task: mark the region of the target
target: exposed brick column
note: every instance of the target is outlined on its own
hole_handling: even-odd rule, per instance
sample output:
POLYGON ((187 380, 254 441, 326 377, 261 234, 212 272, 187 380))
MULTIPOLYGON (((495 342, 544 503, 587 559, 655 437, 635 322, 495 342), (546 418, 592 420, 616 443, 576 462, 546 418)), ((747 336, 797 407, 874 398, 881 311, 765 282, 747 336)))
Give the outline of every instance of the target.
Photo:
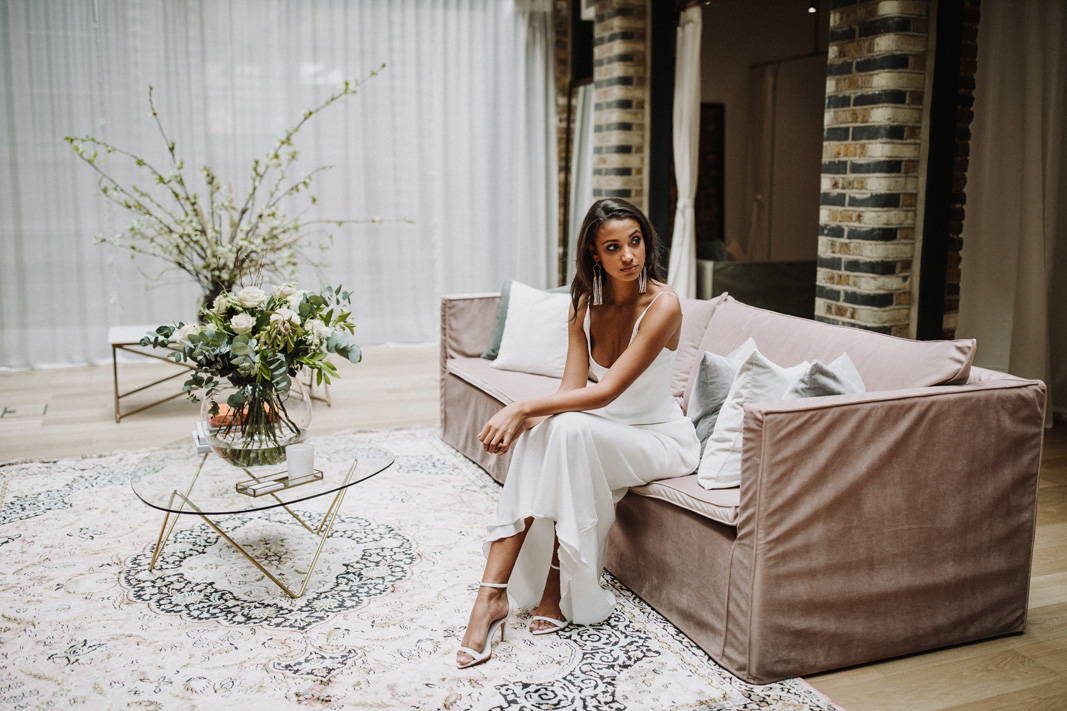
POLYGON ((962 232, 964 223, 966 198, 965 191, 969 156, 970 128, 973 118, 975 75, 977 67, 977 37, 980 14, 980 0, 964 0, 961 36, 960 75, 956 116, 956 132, 951 211, 951 221, 949 226, 943 328, 943 338, 954 339, 958 320, 961 267, 962 232))
POLYGON ((567 271, 567 259, 566 249, 568 233, 569 172, 572 158, 570 154, 569 142, 572 138, 573 113, 570 94, 571 68, 571 9, 569 0, 554 0, 552 12, 554 35, 554 66, 557 143, 558 230, 557 234, 558 286, 565 282, 567 271))
POLYGON ((816 320, 859 327, 908 337, 919 181, 920 144, 928 41, 928 0, 885 0, 879 1, 833 0, 830 21, 815 316, 816 320))
POLYGON ((645 174, 647 140, 646 133, 648 27, 646 0, 597 0, 594 30, 594 162, 593 197, 620 197, 628 199, 646 211, 645 174))

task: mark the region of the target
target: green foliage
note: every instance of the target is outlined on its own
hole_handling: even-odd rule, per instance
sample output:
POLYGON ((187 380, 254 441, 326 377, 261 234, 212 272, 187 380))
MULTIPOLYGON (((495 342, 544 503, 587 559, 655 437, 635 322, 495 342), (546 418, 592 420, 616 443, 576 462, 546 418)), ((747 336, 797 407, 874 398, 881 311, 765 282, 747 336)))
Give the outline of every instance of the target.
MULTIPOLYGON (((336 366, 328 360, 329 354, 336 354, 354 363, 361 362, 361 352, 353 337, 355 326, 351 319, 351 293, 341 288, 324 287, 320 292, 300 291, 288 284, 275 287, 270 295, 254 286, 235 292, 223 292, 211 307, 201 311, 201 324, 162 324, 140 340, 141 345, 170 348, 174 361, 194 364, 195 368, 182 387, 193 401, 209 397, 226 381, 244 393, 270 390, 283 397, 290 390, 293 378, 304 368, 313 371, 316 384, 330 383, 338 374, 336 366)), ((212 414, 218 414, 218 405, 212 401, 212 414)), ((244 403, 227 402, 235 409, 244 403)))

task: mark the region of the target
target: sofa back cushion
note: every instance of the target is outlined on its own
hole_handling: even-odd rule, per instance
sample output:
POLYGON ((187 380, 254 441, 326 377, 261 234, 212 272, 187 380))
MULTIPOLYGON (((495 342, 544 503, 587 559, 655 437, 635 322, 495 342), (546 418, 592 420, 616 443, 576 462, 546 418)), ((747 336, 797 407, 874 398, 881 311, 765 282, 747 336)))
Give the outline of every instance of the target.
MULTIPOLYGON (((870 391, 885 390, 967 382, 976 349, 976 339, 920 341, 897 337, 857 328, 832 325, 749 306, 724 293, 718 298, 697 351, 726 355, 751 336, 764 355, 785 368, 815 358, 829 363, 846 351, 870 391)), ((691 383, 697 365, 691 362, 689 374, 691 383)))
POLYGON ((712 313, 722 300, 722 295, 709 300, 681 298, 680 303, 683 317, 680 337, 674 361, 674 369, 671 381, 672 396, 688 399, 689 385, 691 381, 691 375, 698 367, 704 351, 700 347, 712 313))

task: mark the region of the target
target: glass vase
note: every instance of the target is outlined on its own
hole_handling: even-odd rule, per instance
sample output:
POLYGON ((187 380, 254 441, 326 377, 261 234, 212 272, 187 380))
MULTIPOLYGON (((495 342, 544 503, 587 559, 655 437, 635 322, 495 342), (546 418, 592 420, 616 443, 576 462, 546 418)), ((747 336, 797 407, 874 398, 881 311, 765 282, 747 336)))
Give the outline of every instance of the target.
POLYGON ((282 393, 269 383, 258 383, 242 386, 227 386, 204 398, 201 407, 201 420, 213 450, 218 456, 237 467, 251 467, 277 464, 285 460, 285 446, 303 441, 306 437, 311 418, 311 404, 306 388, 293 376, 288 392, 282 393))

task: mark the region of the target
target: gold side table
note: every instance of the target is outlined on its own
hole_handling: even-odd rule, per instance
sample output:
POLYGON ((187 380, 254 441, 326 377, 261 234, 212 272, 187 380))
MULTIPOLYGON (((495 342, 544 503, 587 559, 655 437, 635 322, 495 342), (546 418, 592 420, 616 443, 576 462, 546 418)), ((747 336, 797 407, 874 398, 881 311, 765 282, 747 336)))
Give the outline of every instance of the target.
POLYGON ((116 424, 126 417, 185 395, 184 391, 180 389, 176 393, 129 411, 121 412, 121 403, 122 399, 173 379, 187 375, 187 371, 192 370, 193 366, 187 363, 178 362, 157 352, 152 352, 153 348, 140 346, 140 338, 153 331, 155 327, 150 325, 143 326, 122 326, 109 328, 108 339, 112 352, 114 407, 114 415, 116 424), (119 392, 118 354, 122 351, 162 361, 179 368, 178 372, 125 392, 119 392))

